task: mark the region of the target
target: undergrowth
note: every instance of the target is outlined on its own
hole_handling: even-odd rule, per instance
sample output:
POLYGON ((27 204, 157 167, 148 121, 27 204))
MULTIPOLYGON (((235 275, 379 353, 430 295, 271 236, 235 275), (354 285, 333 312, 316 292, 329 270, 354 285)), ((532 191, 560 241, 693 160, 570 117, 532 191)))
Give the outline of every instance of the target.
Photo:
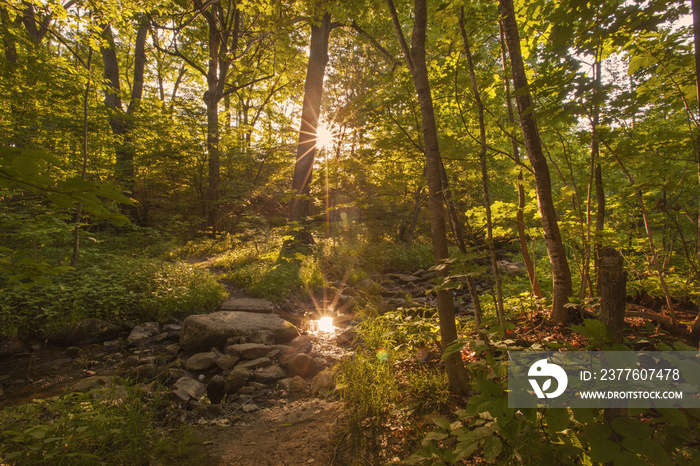
POLYGON ((156 408, 142 401, 140 391, 130 387, 116 386, 101 393, 75 393, 7 408, 0 411, 0 464, 15 465, 25 464, 50 465, 145 464, 168 457, 173 458, 186 446, 169 437, 158 423, 156 408))
POLYGON ((0 327, 5 335, 16 333, 27 335, 46 334, 57 330, 63 325, 85 318, 100 318, 117 324, 152 320, 163 321, 173 317, 181 318, 193 313, 209 312, 217 308, 225 296, 225 289, 208 271, 180 262, 171 263, 153 259, 102 255, 100 259, 75 271, 64 273, 51 278, 49 283, 26 288, 7 285, 0 296, 0 327))

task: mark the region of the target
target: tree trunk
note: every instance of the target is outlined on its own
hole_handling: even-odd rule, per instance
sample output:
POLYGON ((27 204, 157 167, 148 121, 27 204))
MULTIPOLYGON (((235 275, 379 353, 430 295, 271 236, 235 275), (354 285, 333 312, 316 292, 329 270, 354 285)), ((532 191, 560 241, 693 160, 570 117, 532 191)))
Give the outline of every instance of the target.
MULTIPOLYGON (((696 80, 696 85, 698 100, 700 103, 700 0, 692 0, 694 49, 696 72, 695 70, 696 80)), ((698 274, 700 279, 700 204, 699 202, 697 230, 697 243, 696 248, 698 264, 698 274)), ((698 129, 698 133, 696 141, 696 159, 698 166, 698 177, 700 183, 700 129, 698 129)), ((700 313, 693 324, 693 334, 700 333, 700 313)))
POLYGON ((550 319, 553 324, 569 322, 569 314, 564 306, 568 301, 572 291, 571 276, 566 255, 564 250, 551 192, 551 180, 547 162, 543 154, 532 101, 528 88, 528 84, 520 47, 520 40, 512 0, 500 0, 499 7, 503 22, 506 42, 511 60, 514 88, 518 95, 516 99, 518 107, 525 147, 535 175, 538 205, 545 237, 545 241, 552 269, 553 281, 553 303, 550 319))
POLYGON ((490 254, 492 275, 496 284, 497 308, 497 314, 500 326, 505 329, 505 321, 503 305, 503 298, 501 278, 498 268, 495 245, 493 239, 493 230, 491 206, 489 193, 488 180, 488 172, 486 160, 487 149, 486 136, 486 129, 484 119, 484 109, 482 101, 480 97, 475 71, 466 30, 464 24, 464 7, 461 7, 460 12, 459 26, 462 37, 465 54, 467 59, 472 90, 477 107, 480 132, 480 144, 479 159, 481 168, 484 205, 486 213, 487 235, 487 242, 490 254))
MULTIPOLYGON (((116 158, 114 172, 118 185, 125 191, 128 196, 133 196, 135 186, 134 149, 131 137, 133 126, 123 109, 121 97, 120 74, 118 61, 111 26, 107 25, 102 31, 102 38, 107 42, 107 46, 101 48, 104 67, 104 75, 109 84, 105 92, 104 102, 109 110, 108 121, 115 139, 115 154, 116 158)), ((120 207, 123 212, 130 214, 133 218, 137 218, 134 206, 125 205, 120 207)))
POLYGON ((616 343, 621 341, 626 307, 626 273, 623 267, 623 257, 619 252, 612 248, 604 247, 601 251, 598 286, 598 295, 601 297, 599 318, 615 332, 616 343))
MULTIPOLYGON (((518 199, 518 209, 516 215, 516 220, 521 254, 526 267, 533 294, 537 298, 541 300, 542 296, 533 261, 530 257, 527 240, 525 233, 524 208, 526 203, 525 192, 523 181, 522 167, 520 165, 517 177, 518 199)), ((507 70, 506 49, 503 31, 502 22, 499 25, 502 64, 504 72, 504 83, 506 94, 506 101, 510 124, 515 122, 511 99, 509 79, 507 70)), ((517 165, 521 164, 519 153, 518 143, 515 138, 511 138, 513 157, 517 165)))
POLYGON ((295 166, 292 184, 294 195, 291 205, 289 218, 290 222, 297 222, 301 228, 295 236, 298 243, 305 244, 313 244, 313 237, 306 224, 306 220, 310 211, 310 201, 309 197, 317 139, 317 130, 320 114, 325 70, 328 60, 328 45, 331 26, 331 17, 329 13, 324 13, 317 24, 311 24, 310 49, 304 92, 304 97, 295 166))
MULTIPOLYGON (((426 172, 428 184, 431 234, 435 265, 445 265, 444 261, 449 258, 442 189, 441 169, 442 165, 438 142, 436 123, 426 64, 425 47, 427 20, 427 11, 426 0, 414 0, 414 22, 410 51, 407 45, 392 0, 387 0, 396 32, 400 40, 407 64, 412 73, 420 107, 426 160, 426 172)), ((437 293, 438 310, 441 340, 443 351, 458 338, 455 320, 454 301, 450 290, 439 289, 437 293)), ((445 360, 446 369, 450 391, 454 393, 466 392, 468 388, 468 376, 459 352, 450 354, 445 360)), ((437 271, 437 276, 443 278, 449 276, 449 267, 444 267, 437 271)))

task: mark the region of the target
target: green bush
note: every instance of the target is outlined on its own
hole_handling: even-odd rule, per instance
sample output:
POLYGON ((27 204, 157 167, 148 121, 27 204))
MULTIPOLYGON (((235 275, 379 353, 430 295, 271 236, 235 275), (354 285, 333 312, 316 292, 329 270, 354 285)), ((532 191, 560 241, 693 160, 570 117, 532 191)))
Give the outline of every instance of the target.
POLYGON ((209 312, 217 308, 226 295, 225 290, 208 271, 183 263, 169 263, 151 259, 111 256, 101 256, 101 260, 76 271, 54 277, 50 284, 26 289, 5 284, 0 299, 0 325, 6 335, 14 333, 40 335, 54 331, 68 323, 88 317, 100 318, 117 324, 127 322, 140 322, 150 320, 164 321, 172 317, 183 317, 193 313, 209 312))

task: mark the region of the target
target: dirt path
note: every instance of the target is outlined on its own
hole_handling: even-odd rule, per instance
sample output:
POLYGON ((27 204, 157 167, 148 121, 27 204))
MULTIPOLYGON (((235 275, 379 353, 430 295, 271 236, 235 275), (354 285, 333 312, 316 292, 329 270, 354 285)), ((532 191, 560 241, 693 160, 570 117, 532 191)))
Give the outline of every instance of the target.
POLYGON ((268 409, 262 410, 230 426, 210 426, 196 429, 196 442, 198 446, 191 456, 199 456, 199 465, 249 465, 260 466, 321 465, 325 466, 351 464, 344 455, 342 448, 344 429, 341 402, 306 397, 305 399, 280 403, 268 409))

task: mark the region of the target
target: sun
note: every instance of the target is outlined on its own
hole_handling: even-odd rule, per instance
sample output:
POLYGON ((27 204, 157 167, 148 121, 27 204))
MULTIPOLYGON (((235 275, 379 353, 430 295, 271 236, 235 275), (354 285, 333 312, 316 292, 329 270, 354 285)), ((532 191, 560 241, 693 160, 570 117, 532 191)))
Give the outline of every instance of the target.
POLYGON ((330 332, 334 332, 335 328, 335 327, 333 323, 333 318, 329 316, 327 316, 320 319, 319 318, 317 325, 318 331, 330 333, 330 332))
POLYGON ((324 124, 320 124, 317 129, 317 140, 316 145, 318 149, 330 148, 333 144, 335 139, 335 135, 329 127, 324 124))

